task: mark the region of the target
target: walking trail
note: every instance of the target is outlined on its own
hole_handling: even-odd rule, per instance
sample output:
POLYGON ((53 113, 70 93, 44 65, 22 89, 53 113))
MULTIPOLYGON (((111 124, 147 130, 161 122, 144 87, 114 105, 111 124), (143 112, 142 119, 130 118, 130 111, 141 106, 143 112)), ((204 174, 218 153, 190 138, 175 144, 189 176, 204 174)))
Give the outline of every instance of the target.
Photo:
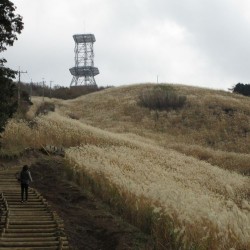
POLYGON ((28 202, 21 203, 20 192, 20 185, 16 179, 15 174, 20 171, 20 168, 14 167, 0 171, 0 246, 0 250, 5 250, 9 249, 16 250, 34 250, 38 249, 45 250, 63 250, 70 249, 67 238, 65 235, 63 221, 58 216, 50 207, 42 195, 32 188, 29 189, 29 198, 28 202))

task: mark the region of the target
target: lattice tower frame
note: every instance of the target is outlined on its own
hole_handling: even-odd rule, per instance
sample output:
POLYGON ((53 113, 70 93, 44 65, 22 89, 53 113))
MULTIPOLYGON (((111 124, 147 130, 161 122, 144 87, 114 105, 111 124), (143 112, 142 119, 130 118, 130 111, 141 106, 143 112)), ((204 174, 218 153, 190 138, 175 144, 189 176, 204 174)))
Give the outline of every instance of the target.
POLYGON ((94 57, 93 42, 77 43, 76 41, 75 46, 75 50, 74 48, 75 56, 75 65, 76 67, 83 66, 94 66, 94 57))
POLYGON ((98 74, 99 74, 99 69, 95 67, 94 66, 94 52, 93 45, 95 41, 95 36, 92 34, 81 34, 77 35, 74 35, 73 37, 75 41, 75 46, 74 50, 75 54, 75 67, 71 68, 70 71, 73 76, 70 86, 75 85, 75 86, 80 85, 96 85, 96 82, 94 76, 98 74))

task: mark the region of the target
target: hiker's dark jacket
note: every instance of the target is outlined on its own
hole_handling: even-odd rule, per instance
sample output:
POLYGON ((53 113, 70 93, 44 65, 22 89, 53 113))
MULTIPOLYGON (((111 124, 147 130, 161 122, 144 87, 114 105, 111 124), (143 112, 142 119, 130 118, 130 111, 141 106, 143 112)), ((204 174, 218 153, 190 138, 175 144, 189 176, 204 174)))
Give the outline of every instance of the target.
POLYGON ((22 172, 21 170, 20 177, 20 182, 23 184, 28 184, 29 186, 30 182, 31 182, 33 181, 31 175, 30 171, 28 170, 23 170, 22 172))

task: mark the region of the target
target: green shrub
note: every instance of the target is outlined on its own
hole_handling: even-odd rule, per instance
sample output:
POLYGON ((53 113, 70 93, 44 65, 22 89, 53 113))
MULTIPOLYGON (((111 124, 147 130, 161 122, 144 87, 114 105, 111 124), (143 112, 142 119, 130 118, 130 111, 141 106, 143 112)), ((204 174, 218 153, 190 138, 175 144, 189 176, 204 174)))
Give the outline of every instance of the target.
POLYGON ((250 84, 247 84, 240 83, 236 84, 233 88, 233 92, 236 93, 241 94, 245 96, 250 96, 250 84))
POLYGON ((185 105, 187 97, 178 95, 174 89, 170 86, 166 85, 161 85, 163 86, 158 86, 152 89, 144 90, 139 96, 139 100, 138 104, 145 107, 152 109, 159 110, 173 109, 177 109, 182 107, 185 105))

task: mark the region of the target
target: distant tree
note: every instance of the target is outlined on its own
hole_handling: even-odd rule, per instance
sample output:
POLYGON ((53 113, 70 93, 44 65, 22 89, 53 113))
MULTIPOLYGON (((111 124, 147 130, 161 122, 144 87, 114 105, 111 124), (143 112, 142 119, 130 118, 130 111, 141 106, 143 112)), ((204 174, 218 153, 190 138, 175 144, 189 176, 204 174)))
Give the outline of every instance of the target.
POLYGON ((17 33, 20 34, 23 27, 22 17, 20 15, 16 15, 14 12, 16 8, 12 2, 8 0, 1 0, 0 7, 0 52, 1 52, 7 49, 6 46, 13 46, 14 41, 17 40, 17 33))
POLYGON ((233 88, 233 92, 235 93, 238 93, 246 96, 250 96, 250 84, 247 84, 240 83, 236 84, 233 88))
MULTIPOLYGON (((0 58, 0 90, 1 88, 0 97, 0 132, 3 132, 5 125, 7 121, 13 114, 17 110, 17 105, 16 101, 14 97, 15 91, 15 85, 13 82, 16 72, 4 66, 5 63, 7 62, 5 58, 0 58)), ((0 53, 6 50, 8 46, 13 46, 14 41, 17 40, 17 34, 20 34, 23 27, 22 17, 14 13, 16 8, 12 2, 8 0, 1 0, 0 5, 0 53)))

